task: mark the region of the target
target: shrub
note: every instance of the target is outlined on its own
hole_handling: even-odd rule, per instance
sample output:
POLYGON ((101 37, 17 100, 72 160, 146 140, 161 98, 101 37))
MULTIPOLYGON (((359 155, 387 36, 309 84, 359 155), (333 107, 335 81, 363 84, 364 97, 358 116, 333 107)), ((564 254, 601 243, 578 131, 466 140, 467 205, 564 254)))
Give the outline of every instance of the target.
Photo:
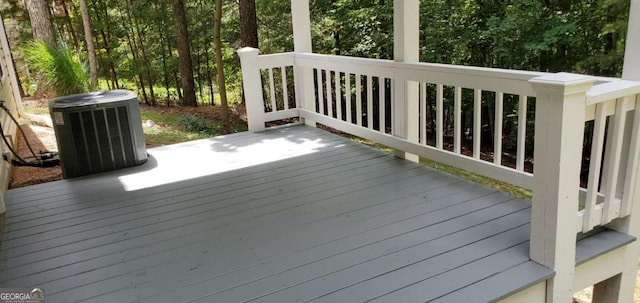
POLYGON ((36 74, 38 79, 39 89, 43 89, 54 93, 59 96, 86 92, 89 84, 89 78, 86 67, 76 55, 65 45, 58 47, 50 47, 38 40, 30 42, 27 46, 23 48, 23 53, 30 71, 36 74))
POLYGON ((222 133, 222 128, 221 124, 211 120, 204 119, 193 116, 184 116, 180 118, 179 123, 184 131, 188 132, 199 133, 209 135, 216 135, 222 133))

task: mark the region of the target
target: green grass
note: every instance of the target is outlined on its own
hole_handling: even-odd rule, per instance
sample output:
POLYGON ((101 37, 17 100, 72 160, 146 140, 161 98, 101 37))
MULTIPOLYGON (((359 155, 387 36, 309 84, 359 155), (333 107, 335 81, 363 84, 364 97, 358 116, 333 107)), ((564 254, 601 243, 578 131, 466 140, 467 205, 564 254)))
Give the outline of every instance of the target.
POLYGON ((30 114, 34 114, 39 115, 49 116, 49 111, 48 107, 37 107, 26 105, 23 106, 25 112, 30 114))
MULTIPOLYGON (((150 120, 160 127, 143 127, 146 142, 148 146, 155 146, 166 145, 195 140, 207 138, 219 135, 225 134, 221 122, 197 117, 185 114, 181 115, 163 113, 159 113, 141 108, 141 117, 143 122, 150 120)), ((231 132, 239 132, 248 130, 246 125, 231 125, 231 132)))
POLYGON ((208 138, 212 136, 200 133, 195 133, 187 132, 177 129, 164 130, 159 132, 149 131, 148 129, 144 129, 145 141, 148 146, 159 146, 172 144, 195 140, 208 138))
POLYGON ((150 120, 151 120, 158 124, 163 125, 177 126, 179 124, 180 116, 165 114, 161 114, 153 111, 145 110, 143 107, 141 110, 141 117, 143 121, 150 120))
MULTIPOLYGON (((532 196, 532 191, 504 182, 474 173, 449 165, 441 163, 420 157, 420 163, 424 165, 444 172, 453 175, 460 177, 466 180, 499 190, 510 194, 516 197, 524 199, 531 200, 532 196)), ((356 142, 370 146, 392 154, 396 151, 392 148, 364 139, 358 137, 347 135, 347 137, 356 142)))
POLYGON ((423 158, 420 158, 420 163, 447 173, 453 175, 458 176, 466 180, 500 190, 500 191, 508 193, 516 197, 531 200, 532 196, 532 191, 507 183, 474 173, 452 166, 427 159, 423 158))

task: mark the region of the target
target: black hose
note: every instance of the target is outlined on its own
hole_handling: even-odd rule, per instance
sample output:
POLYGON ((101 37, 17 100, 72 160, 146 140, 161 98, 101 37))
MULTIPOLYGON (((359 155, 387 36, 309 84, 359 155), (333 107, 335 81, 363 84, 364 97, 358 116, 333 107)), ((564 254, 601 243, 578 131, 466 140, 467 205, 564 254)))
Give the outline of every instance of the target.
POLYGON ((11 114, 9 109, 5 107, 4 102, 0 100, 0 107, 8 114, 11 119, 16 125, 18 129, 22 135, 27 146, 33 156, 28 158, 32 158, 36 161, 27 161, 23 158, 15 151, 10 143, 5 136, 3 128, 0 122, 0 134, 2 137, 2 139, 16 159, 11 161, 12 164, 18 166, 46 167, 52 167, 60 164, 60 162, 57 153, 45 152, 41 152, 40 156, 36 155, 36 154, 28 140, 26 134, 20 126, 16 118, 11 114))
POLYGON ((1 122, 0 124, 0 135, 1 135, 3 140, 9 149, 12 153, 18 160, 22 162, 27 163, 24 159, 19 156, 17 152, 13 149, 11 145, 8 141, 4 133, 3 128, 1 122))
POLYGON ((38 158, 31 145, 27 139, 26 135, 23 130, 20 126, 16 118, 12 115, 10 111, 4 104, 4 102, 0 102, 0 108, 2 108, 8 115, 15 124, 25 140, 26 143, 28 148, 32 154, 35 158, 38 158))

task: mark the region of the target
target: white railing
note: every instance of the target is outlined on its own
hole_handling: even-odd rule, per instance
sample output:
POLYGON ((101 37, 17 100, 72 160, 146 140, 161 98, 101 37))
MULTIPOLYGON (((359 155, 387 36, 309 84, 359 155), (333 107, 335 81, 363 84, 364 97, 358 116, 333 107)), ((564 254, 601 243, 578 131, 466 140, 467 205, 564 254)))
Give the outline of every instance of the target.
MULTIPOLYGON (((572 193, 573 214, 580 204, 576 220, 569 220, 571 226, 575 222, 576 230, 585 232, 629 214, 636 184, 640 153, 640 115, 635 111, 640 83, 621 80, 556 74, 422 63, 405 63, 382 60, 302 53, 292 53, 259 56, 256 49, 245 49, 238 51, 241 57, 250 131, 259 131, 265 129, 265 122, 295 117, 320 123, 409 153, 418 155, 529 189, 534 189, 534 203, 536 203, 535 182, 532 172, 533 144, 532 105, 536 106, 536 132, 541 129, 535 148, 546 158, 540 161, 539 189, 551 187, 546 182, 554 178, 565 178, 579 174, 584 132, 591 149, 585 169, 588 180, 582 189, 579 180, 568 182, 559 179, 555 186, 570 186, 576 190, 558 188, 572 193), (539 108, 556 111, 552 102, 567 101, 572 98, 583 101, 563 109, 566 121, 554 121, 551 114, 539 114, 539 108), (553 163, 554 154, 562 154, 562 163, 553 163), (506 143, 514 153, 502 153, 506 143), (584 119, 570 117, 583 113, 584 119), (539 105, 536 96, 543 96, 539 105), (541 135, 543 131, 552 135, 541 135)), ((545 193, 537 196, 554 207, 567 207, 549 196, 545 193)))
POLYGON ((399 63, 393 61, 311 54, 296 54, 296 66, 314 70, 315 108, 306 108, 311 119, 341 129, 340 122, 356 125, 379 133, 359 134, 364 137, 376 141, 384 140, 392 147, 525 187, 531 189, 531 174, 524 169, 525 157, 526 112, 527 97, 534 94, 527 80, 540 75, 539 73, 419 63, 399 63), (518 118, 517 159, 510 167, 502 164, 503 124, 502 102, 508 93, 510 101, 519 103, 518 118), (483 104, 488 102, 496 105, 493 111, 496 137, 483 138, 483 104), (410 84, 406 94, 415 106, 408 105, 414 112, 406 112, 396 101, 402 99, 396 91, 407 80, 410 84), (396 131, 405 120, 412 120, 416 123, 408 123, 409 131, 415 136, 405 136, 407 140, 397 141, 402 131, 396 131), (481 160, 483 140, 493 143, 492 159, 481 160), (471 109, 471 119, 462 119, 462 109, 465 105, 471 109), (471 149, 463 149, 462 138, 469 138, 471 149), (394 141, 379 134, 397 135, 394 141), (471 125, 462 125, 463 120, 472 120, 471 125), (450 137, 453 141, 445 145, 445 137, 450 137))
POLYGON ((589 148, 588 182, 585 188, 581 188, 581 197, 580 201, 583 208, 579 213, 578 231, 589 231, 595 226, 607 224, 616 218, 624 217, 630 214, 634 191, 637 181, 638 161, 640 157, 640 143, 638 139, 640 132, 640 111, 636 110, 639 105, 640 83, 622 80, 594 86, 586 95, 586 114, 585 120, 592 131, 585 134, 586 139, 592 143, 584 147, 589 148))
POLYGON ((260 60, 258 60, 258 49, 244 49, 244 52, 238 51, 242 58, 241 65, 243 71, 253 70, 256 73, 243 73, 243 80, 245 84, 245 97, 247 101, 247 115, 250 131, 257 131, 264 130, 266 122, 288 119, 289 118, 299 117, 298 107, 299 109, 298 99, 295 94, 293 83, 294 53, 286 53, 260 56, 260 60), (265 83, 268 85, 261 85, 265 83))

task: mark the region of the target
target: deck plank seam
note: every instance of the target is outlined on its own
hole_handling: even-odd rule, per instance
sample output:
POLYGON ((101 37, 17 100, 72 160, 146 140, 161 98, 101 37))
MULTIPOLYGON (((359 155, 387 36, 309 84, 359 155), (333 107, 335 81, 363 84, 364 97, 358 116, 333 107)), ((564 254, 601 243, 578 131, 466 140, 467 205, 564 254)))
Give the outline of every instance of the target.
MULTIPOLYGON (((202 204, 205 205, 213 205, 209 202, 206 202, 202 204)), ((91 224, 95 224, 95 222, 94 221, 90 221, 91 224)), ((237 204, 235 205, 231 204, 228 206, 237 206, 237 204)), ((402 174, 405 174, 406 172, 407 171, 403 171, 402 174)), ((67 228, 70 226, 65 226, 67 227, 60 227, 63 228, 67 228)), ((11 239, 15 239, 18 237, 13 237, 15 238, 11 238, 11 239)), ((408 177, 415 177, 412 175, 408 177)), ((85 224, 83 223, 78 223, 81 224, 85 224)), ((238 197, 240 196, 236 196, 234 197, 238 197)), ((220 202, 224 202, 226 201, 222 201, 220 202)), ((52 230, 48 230, 49 232, 52 230)), ((252 201, 247 202, 248 203, 252 201)), ((431 173, 426 173, 429 174, 431 173)), ((207 198, 202 198, 205 199, 207 198)), ((334 181, 336 181, 335 179, 334 181)))
MULTIPOLYGON (((125 202, 117 203, 118 205, 125 205, 122 207, 117 207, 113 206, 108 202, 121 200, 117 197, 110 197, 109 200, 105 201, 95 206, 85 208, 87 209, 105 207, 111 207, 105 210, 109 211, 114 211, 123 208, 130 208, 142 204, 152 203, 158 200, 148 201, 149 198, 159 196, 158 201, 167 197, 162 194, 154 195, 156 194, 140 197, 143 201, 137 204, 125 203, 132 200, 128 200, 125 202)), ((286 178, 273 178, 266 180, 262 183, 252 184, 252 187, 272 185, 275 183, 276 186, 284 182, 289 179, 293 179, 294 181, 301 176, 307 176, 309 179, 309 175, 301 172, 286 178)), ((198 193, 203 195, 216 194, 234 191, 230 189, 220 192, 217 191, 218 187, 212 188, 204 187, 202 190, 189 192, 182 195, 171 196, 172 198, 176 197, 192 195, 198 193)), ((54 221, 47 221, 41 224, 36 224, 19 228, 11 228, 16 222, 7 225, 7 232, 13 232, 24 229, 47 224, 50 224, 61 221, 67 222, 69 218, 65 217, 54 221)), ((375 165, 388 164, 382 155, 381 156, 369 158, 363 161, 353 162, 350 164, 355 164, 363 162, 374 161, 378 163, 375 165)), ((74 219, 92 215, 104 213, 105 209, 98 209, 91 213, 88 213, 82 216, 72 216, 74 219)), ((316 171, 317 172, 324 172, 331 173, 330 170, 340 169, 345 167, 336 167, 334 166, 330 168, 316 171)), ((70 213, 65 211, 64 213, 55 215, 60 215, 70 213)), ((69 212, 80 211, 81 210, 73 210, 69 212)), ((257 192, 258 192, 258 189, 253 189, 257 192)), ((255 180, 261 180, 261 178, 255 180)))
MULTIPOLYGON (((455 230, 437 237, 428 240, 424 242, 420 242, 413 245, 403 247, 402 249, 391 251, 374 259, 380 258, 397 253, 397 252, 421 245, 425 243, 445 238, 454 234, 470 230, 477 226, 500 219, 519 212, 526 212, 530 207, 520 209, 498 217, 493 218, 459 230, 455 230)), ((307 263, 292 268, 288 268, 287 271, 292 269, 304 267, 311 263, 323 260, 342 254, 369 246, 414 232, 417 230, 411 230, 400 234, 385 238, 353 248, 349 250, 338 253, 307 263)), ((277 272, 276 273, 246 282, 240 285, 218 291, 217 293, 245 285, 262 279, 266 279, 281 272, 277 272)), ((352 266, 355 266, 367 263, 373 259, 368 259, 352 266)), ((427 225, 419 229, 429 228, 432 225, 427 225)), ((309 301, 313 300, 313 298, 308 300, 309 301)), ((434 255, 429 257, 435 257, 434 255)), ((330 273, 326 275, 332 274, 330 273)), ((213 293, 209 295, 215 294, 213 293)))
MULTIPOLYGON (((250 220, 253 218, 248 218, 250 219, 244 219, 246 220, 250 220)), ((130 239, 126 239, 128 240, 124 240, 127 241, 132 240, 130 239)), ((209 230, 208 228, 207 230, 209 230)), ((179 237, 178 235, 177 237, 179 237)))
MULTIPOLYGON (((479 225, 505 217, 509 215, 510 214, 512 214, 520 212, 526 212, 531 208, 527 205, 522 205, 523 208, 519 209, 516 210, 512 212, 498 217, 492 218, 477 224, 475 225, 479 225)), ((406 233, 403 233, 402 234, 398 234, 387 238, 382 240, 386 240, 398 237, 406 233)), ((449 233, 451 234, 456 233, 464 230, 468 230, 470 228, 466 228, 462 230, 457 230, 454 232, 449 233)), ((438 238, 431 238, 433 239, 429 239, 429 241, 433 241, 438 238)), ((407 231, 407 233, 415 231, 416 230, 409 230, 411 231, 407 231)), ((344 252, 340 252, 339 254, 346 253, 344 252)), ((373 244, 371 243, 370 243, 366 245, 371 245, 373 244)), ((305 264, 300 265, 304 267, 305 264)), ((445 222, 444 220, 440 223, 445 222)), ((379 242, 377 241, 376 241, 372 243, 379 242)), ((424 228, 428 228, 426 227, 421 227, 424 228)), ((381 228, 383 227, 379 227, 377 228, 381 228)), ((495 207, 495 204, 494 206, 491 207, 495 207)))
MULTIPOLYGON (((119 233, 137 229, 141 227, 147 226, 145 225, 138 225, 138 226, 128 229, 118 230, 117 232, 119 233)), ((162 224, 166 223, 166 221, 163 221, 163 223, 158 223, 154 221, 154 223, 150 223, 149 225, 162 224)), ((15 249, 21 247, 19 246, 15 246, 10 249, 16 250, 15 249)), ((69 242, 71 243, 65 243, 64 245, 72 244, 74 242, 69 242)), ((77 242, 81 242, 86 240, 87 239, 85 239, 77 241, 77 242)), ((102 236, 108 236, 112 234, 110 234, 106 234, 102 236)), ((54 247, 48 246, 47 249, 53 248, 54 247)), ((433 188, 433 190, 439 189, 440 187, 436 188, 433 188)), ((208 218, 207 220, 211 219, 212 218, 208 218)), ((185 216, 183 217, 187 217, 189 216, 185 216)), ((191 216, 193 215, 188 215, 191 216)), ((129 222, 131 221, 126 221, 129 222)), ((29 244, 24 244, 27 245, 29 244)), ((20 255, 15 255, 18 256, 20 255)))
MULTIPOLYGON (((297 157, 286 159, 288 161, 294 162, 294 165, 302 164, 308 167, 317 166, 316 162, 326 165, 331 165, 331 163, 325 163, 324 159, 331 158, 336 154, 351 154, 361 156, 364 148, 356 146, 352 144, 345 148, 314 154, 317 157, 311 161, 297 157)), ((269 169, 282 170, 287 170, 290 168, 279 166, 278 162, 285 159, 281 159, 273 162, 266 163, 261 165, 251 166, 225 173, 225 177, 231 178, 242 177, 256 172, 257 171, 268 171, 269 169)), ((91 188, 90 184, 83 184, 83 188, 87 188, 84 190, 75 191, 72 193, 68 193, 65 191, 56 196, 47 195, 46 197, 53 199, 60 200, 60 196, 64 195, 68 195, 73 197, 78 196, 78 193, 88 192, 93 193, 96 188, 91 188)), ((182 184, 173 184, 164 187, 164 193, 183 186, 182 184)), ((365 154, 374 155, 372 154, 388 155, 380 151, 368 150, 365 154)), ((34 200, 35 206, 40 206, 44 202, 42 198, 34 200)), ((223 180, 221 176, 217 176, 215 175, 210 179, 214 181, 223 180)), ((7 198, 8 202, 16 204, 18 203, 23 204, 26 202, 24 201, 14 203, 12 198, 7 198)), ((113 181, 112 183, 117 185, 117 188, 122 188, 121 184, 117 181, 113 181)), ((68 182, 72 182, 83 183, 73 180, 62 180, 68 182)), ((196 185, 204 185, 204 180, 200 183, 196 183, 196 185)), ((34 207, 32 206, 26 206, 23 208, 34 207)), ((101 188, 103 188, 105 184, 101 184, 101 188)), ((14 211, 19 209, 10 209, 14 211)))
MULTIPOLYGON (((104 180, 102 180, 111 177, 114 173, 136 171, 141 167, 133 167, 113 172, 107 172, 88 177, 57 181, 33 186, 28 188, 23 188, 13 189, 9 191, 7 197, 11 197, 15 194, 20 194, 23 196, 30 196, 38 193, 40 189, 51 187, 56 187, 63 184, 70 183, 89 183, 86 185, 98 184, 102 184, 104 180)), ((329 139, 328 143, 332 142, 341 143, 345 143, 347 139, 336 136, 324 131, 315 130, 310 133, 314 133, 314 137, 329 139)), ((252 137, 263 138, 278 138, 277 134, 269 136, 270 132, 266 132, 261 134, 257 134, 252 137)), ((255 143, 255 141, 248 139, 241 140, 244 141, 255 143)), ((48 193, 52 192, 56 192, 59 190, 52 188, 48 193)), ((154 149, 158 151, 162 151, 163 147, 154 149)), ((202 142, 211 140, 212 138, 207 139, 203 139, 202 142)), ((245 136, 243 132, 240 137, 245 136)), ((151 152, 155 151, 151 148, 151 152)), ((333 147, 333 144, 329 145, 333 147)), ((174 148, 177 145, 173 145, 174 148)))
MULTIPOLYGON (((526 223, 514 228, 492 235, 479 239, 473 242, 467 243, 460 247, 453 248, 448 250, 429 257, 412 262, 399 267, 394 268, 393 270, 382 273, 376 275, 363 280, 351 285, 344 286, 331 292, 332 293, 345 289, 354 285, 362 283, 382 276, 408 267, 420 262, 440 256, 459 248, 470 245, 495 236, 506 233, 515 229, 521 227, 528 225, 530 223, 526 223)), ((281 289, 268 293, 262 295, 243 302, 249 302, 257 300, 276 293, 286 289, 290 289, 291 288, 310 281, 319 279, 333 273, 334 272, 320 276, 308 281, 298 282, 281 289)), ((349 266, 340 270, 344 270, 355 266, 364 264, 370 262, 371 260, 366 261, 368 262, 363 262, 349 266)), ((307 302, 311 300, 318 299, 316 298, 311 298, 303 302, 307 302)), ((373 259, 378 259, 385 256, 381 256, 373 259)), ((514 247, 518 244, 510 246, 510 247, 514 247)), ((435 277, 433 275, 427 279, 435 277)), ((468 264, 466 263, 461 265, 462 266, 468 264)), ((416 282, 417 284, 423 280, 416 282)), ((414 284, 404 286, 407 287, 414 284)), ((450 268, 447 272, 451 270, 450 268)), ((474 262, 472 261, 468 263, 474 262)))

